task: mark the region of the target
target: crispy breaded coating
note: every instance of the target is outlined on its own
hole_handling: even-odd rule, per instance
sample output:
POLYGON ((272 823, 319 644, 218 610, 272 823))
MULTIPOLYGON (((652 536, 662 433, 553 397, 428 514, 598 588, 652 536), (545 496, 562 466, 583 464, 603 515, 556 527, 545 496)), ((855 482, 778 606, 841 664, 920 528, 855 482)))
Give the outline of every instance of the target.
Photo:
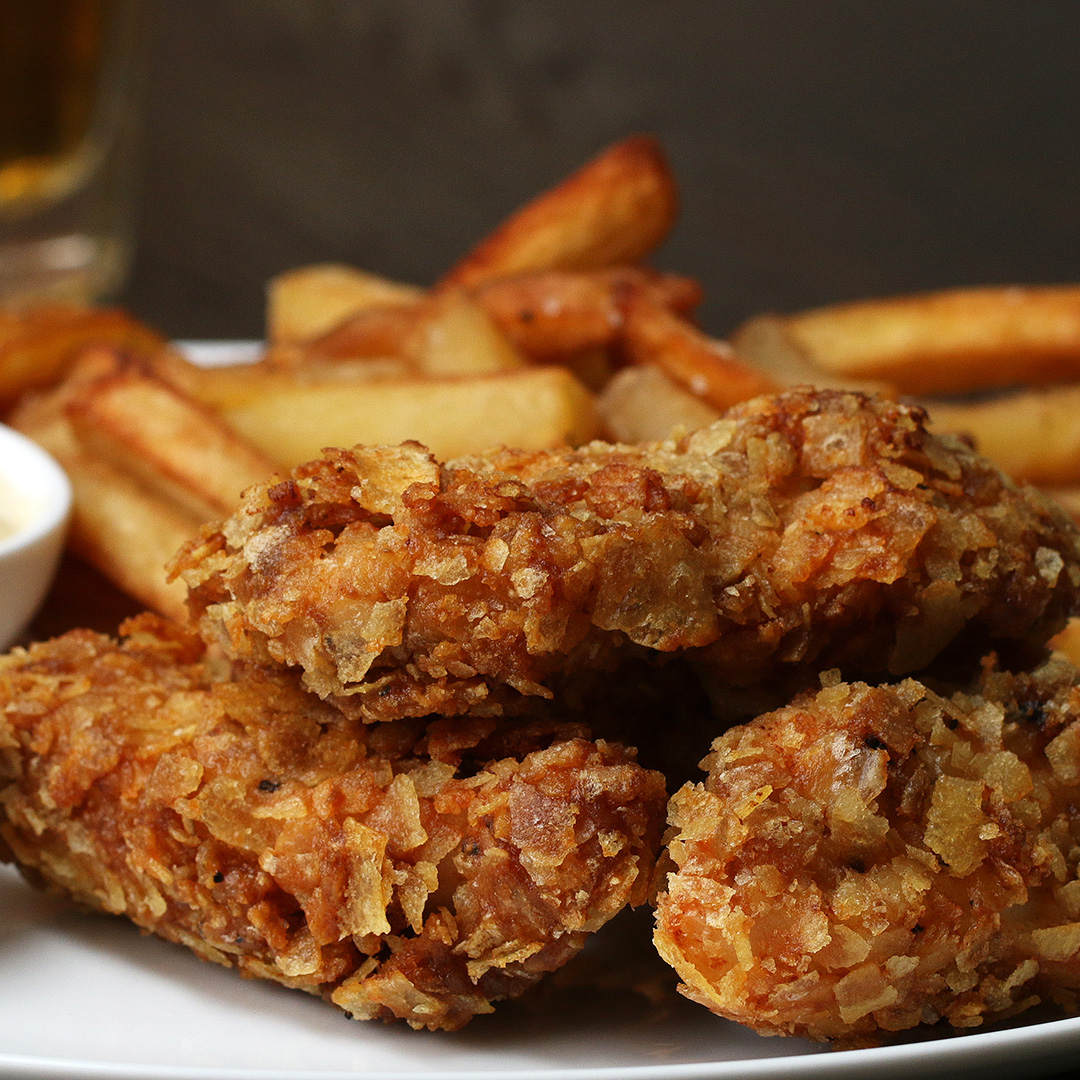
POLYGON ((526 695, 548 696, 585 672, 611 672, 660 652, 686 650, 714 691, 770 683, 783 669, 838 666, 853 672, 918 670, 957 637, 1044 641, 1076 609, 1080 592, 1080 536, 1074 523, 1037 491, 1017 486, 956 439, 929 436, 920 410, 852 394, 804 389, 739 405, 713 425, 674 442, 634 447, 594 443, 582 449, 527 453, 505 450, 441 465, 419 444, 331 451, 283 480, 251 489, 236 514, 190 543, 174 564, 190 587, 189 605, 204 637, 240 657, 301 667, 306 687, 366 721, 432 713, 490 715, 519 710, 526 695))
POLYGON ((621 745, 588 742, 573 725, 516 724, 490 719, 403 721, 369 727, 347 719, 279 672, 210 663, 199 640, 151 615, 127 623, 122 644, 85 630, 0 657, 0 857, 13 858, 29 877, 97 909, 126 915, 143 929, 188 946, 205 959, 324 996, 357 1018, 405 1019, 411 1026, 453 1030, 560 966, 580 949, 588 935, 628 903, 642 903, 650 890, 666 800, 663 777, 641 768, 621 745))
POLYGON ((1032 674, 1010 675, 987 667, 978 687, 943 698, 914 679, 890 687, 838 682, 718 738, 705 762, 708 781, 684 786, 672 799, 670 851, 677 866, 659 900, 655 941, 662 955, 680 974, 683 993, 718 1013, 767 1034, 788 1034, 853 1043, 941 1019, 961 1029, 1008 1016, 1049 998, 1075 1011, 1080 1005, 1080 694, 1077 671, 1063 660, 1053 660, 1032 674))

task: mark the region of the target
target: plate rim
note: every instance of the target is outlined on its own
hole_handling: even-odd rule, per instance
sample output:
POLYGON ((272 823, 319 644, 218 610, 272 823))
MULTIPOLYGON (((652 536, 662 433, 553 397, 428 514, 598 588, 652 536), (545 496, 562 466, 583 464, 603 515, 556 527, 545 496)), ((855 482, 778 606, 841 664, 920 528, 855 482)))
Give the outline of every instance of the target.
POLYGON ((1002 1030, 974 1032, 904 1044, 747 1059, 665 1065, 516 1068, 499 1072, 477 1069, 341 1071, 243 1069, 228 1067, 153 1065, 0 1053, 0 1069, 9 1080, 55 1080, 58 1076, 78 1080, 314 1080, 352 1080, 361 1075, 367 1080, 489 1080, 497 1075, 507 1080, 733 1080, 737 1077, 762 1080, 783 1076, 784 1080, 817 1080, 824 1077, 852 1078, 869 1075, 885 1078, 912 1075, 931 1077, 944 1068, 962 1063, 966 1074, 992 1066, 1005 1068, 1024 1057, 1033 1044, 1043 1044, 1044 1056, 1064 1053, 1080 1040, 1080 1016, 1044 1021, 1002 1030), (919 1066, 933 1065, 932 1073, 919 1066))

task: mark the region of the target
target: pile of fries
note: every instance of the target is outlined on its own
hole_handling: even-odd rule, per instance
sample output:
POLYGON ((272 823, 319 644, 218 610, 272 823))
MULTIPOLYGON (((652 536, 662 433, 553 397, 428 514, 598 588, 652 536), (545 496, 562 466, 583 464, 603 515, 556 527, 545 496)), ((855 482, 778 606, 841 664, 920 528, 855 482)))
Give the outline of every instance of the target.
POLYGON ((0 314, 0 406, 10 423, 45 445, 68 469, 77 495, 72 546, 140 602, 169 615, 182 615, 182 586, 167 582, 163 566, 201 523, 227 515, 246 486, 318 454, 324 446, 418 440, 446 459, 502 444, 537 450, 602 437, 627 442, 660 439, 702 426, 738 401, 800 383, 852 388, 923 401, 936 429, 962 433, 1014 477, 1042 485, 1080 515, 1080 287, 982 288, 833 306, 794 315, 752 317, 725 342, 706 335, 692 319, 703 293, 698 282, 647 265, 678 216, 678 188, 660 147, 648 137, 620 141, 502 223, 429 290, 394 282, 349 266, 321 265, 294 269, 269 282, 264 357, 253 365, 209 369, 191 363, 150 330, 119 312, 54 307, 0 314))

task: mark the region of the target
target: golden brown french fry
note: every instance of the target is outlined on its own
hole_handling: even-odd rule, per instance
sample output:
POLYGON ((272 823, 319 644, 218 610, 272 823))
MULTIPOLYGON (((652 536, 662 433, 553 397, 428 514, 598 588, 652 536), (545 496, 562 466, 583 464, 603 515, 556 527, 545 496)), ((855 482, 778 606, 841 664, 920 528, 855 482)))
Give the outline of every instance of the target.
POLYGON ((355 314, 325 334, 304 343, 285 343, 272 346, 268 351, 266 359, 270 365, 285 369, 297 369, 317 361, 358 360, 397 358, 404 364, 408 344, 423 309, 421 302, 407 305, 370 307, 355 314))
POLYGON ((789 387, 806 385, 879 394, 894 398, 897 392, 895 386, 885 381, 848 378, 821 368, 813 363, 787 332, 787 320, 777 315, 760 315, 746 321, 731 336, 731 346, 738 357, 770 378, 780 386, 789 387))
POLYGON ((596 435, 597 421, 593 396, 569 371, 560 367, 532 367, 512 373, 464 378, 379 380, 368 382, 299 382, 289 389, 270 383, 262 396, 253 395, 242 405, 223 408, 224 419, 248 440, 288 468, 317 456, 324 447, 396 443, 413 438, 430 447, 441 458, 460 457, 501 443, 530 450, 583 442, 596 435))
POLYGON ((263 362, 253 364, 206 367, 194 364, 174 352, 157 357, 151 368, 155 375, 196 401, 215 410, 240 406, 255 398, 260 398, 274 386, 285 394, 297 387, 311 381, 318 384, 337 383, 347 384, 389 378, 400 379, 415 375, 415 364, 402 358, 337 359, 331 360, 304 355, 295 363, 282 366, 263 362))
POLYGON ((963 289, 838 305, 787 317, 784 321, 787 335, 813 364, 833 374, 893 382, 902 393, 930 395, 969 391, 974 388, 1080 380, 1080 285, 1048 287, 1010 287, 963 289))
POLYGON ((623 322, 622 300, 628 290, 648 291, 659 305, 686 314, 699 305, 703 291, 696 280, 627 266, 590 272, 548 271, 497 280, 478 287, 475 298, 511 340, 535 362, 565 362, 585 350, 611 347, 622 332, 623 322))
POLYGON ((48 450, 66 470, 73 488, 73 506, 69 542, 71 548, 94 565, 116 585, 148 607, 174 619, 184 620, 186 590, 180 582, 167 582, 165 567, 182 544, 198 529, 201 520, 148 489, 127 474, 87 452, 78 441, 62 409, 62 399, 53 395, 24 401, 11 416, 8 422, 48 450))
MULTIPOLYGON (((621 300, 629 288, 648 292, 661 305, 686 314, 698 305, 702 295, 700 284, 693 279, 630 267, 587 272, 551 271, 532 273, 486 283, 469 292, 473 302, 487 314, 506 338, 533 362, 574 363, 581 352, 610 347, 620 335, 623 323, 621 300)), ((445 318, 444 297, 454 297, 449 306, 463 308, 463 290, 448 288, 435 293, 427 301, 406 306, 369 308, 352 316, 320 338, 298 345, 272 345, 267 358, 274 367, 297 370, 321 361, 399 358, 400 363, 430 372, 459 370, 462 360, 450 348, 441 360, 423 358, 432 351, 431 330, 445 318)), ((478 358, 474 370, 502 370, 478 358)), ((481 320, 474 314, 456 321, 476 325, 481 320)), ((490 338, 490 331, 483 331, 481 338, 490 338)))
POLYGON ((448 273, 439 287, 473 287, 495 279, 523 273, 552 270, 590 270, 638 262, 658 247, 676 219, 678 208, 677 186, 659 144, 652 137, 635 136, 613 145, 561 183, 510 216, 448 273))
POLYGON ((235 433, 217 414, 203 407, 164 382, 129 365, 74 389, 64 409, 81 444, 98 458, 131 475, 184 508, 201 521, 230 514, 246 487, 264 481, 275 471, 275 463, 235 433))
POLYGON ((83 350, 96 345, 111 346, 135 355, 150 356, 166 346, 160 335, 118 309, 91 309, 70 305, 48 304, 17 311, 0 311, 0 410, 11 404, 26 391, 46 387, 58 381, 83 350))
POLYGON ((451 289, 440 292, 427 301, 404 348, 404 352, 424 375, 437 377, 460 375, 480 375, 519 370, 528 362, 482 307, 462 290, 451 289))
POLYGON ((72 520, 71 547, 119 587, 147 607, 176 620, 184 620, 186 592, 167 580, 165 567, 183 543, 192 536, 202 522, 146 489, 126 474, 87 454, 62 461, 71 481, 76 501, 72 520))
POLYGON ((623 342, 626 358, 633 364, 658 366, 674 381, 716 409, 723 410, 741 401, 777 390, 778 386, 771 378, 740 360, 728 343, 710 338, 675 313, 659 305, 647 294, 637 294, 626 303, 623 342))
POLYGON ((970 436, 980 452, 1013 477, 1040 485, 1063 486, 1080 483, 1080 384, 1003 394, 984 400, 968 402, 925 401, 932 430, 970 436))
POLYGON ((659 368, 652 366, 626 367, 615 375, 598 395, 597 406, 604 435, 612 440, 625 443, 649 442, 667 439, 678 431, 693 431, 716 420, 721 415, 718 411, 674 382, 659 368))
POLYGON ((348 318, 368 309, 411 305, 423 297, 423 290, 340 264, 318 264, 294 269, 271 278, 267 288, 267 341, 276 344, 297 344, 311 341, 329 332, 348 318))

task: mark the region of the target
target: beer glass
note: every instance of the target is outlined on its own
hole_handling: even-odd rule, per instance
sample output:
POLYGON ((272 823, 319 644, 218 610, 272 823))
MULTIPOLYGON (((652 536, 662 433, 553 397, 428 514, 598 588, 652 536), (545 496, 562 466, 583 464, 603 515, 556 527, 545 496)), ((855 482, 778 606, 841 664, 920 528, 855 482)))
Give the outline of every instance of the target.
POLYGON ((0 0, 0 304, 19 304, 41 299, 91 302, 109 298, 122 285, 131 253, 145 26, 145 0, 0 0))

